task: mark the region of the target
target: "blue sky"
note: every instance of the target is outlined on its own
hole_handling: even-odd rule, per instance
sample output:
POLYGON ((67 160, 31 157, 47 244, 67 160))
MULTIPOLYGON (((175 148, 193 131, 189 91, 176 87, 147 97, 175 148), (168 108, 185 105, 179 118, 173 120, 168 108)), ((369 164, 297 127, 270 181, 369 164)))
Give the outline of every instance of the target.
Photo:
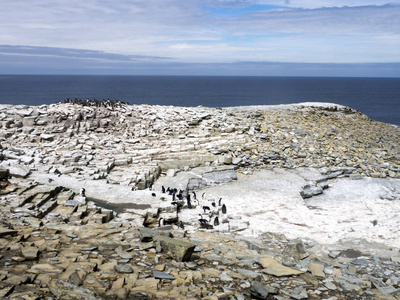
POLYGON ((12 1, 2 1, 0 13, 0 74, 96 74, 149 75, 240 75, 293 76, 373 76, 400 77, 400 1, 368 0, 344 1, 340 0, 170 0, 18 0, 12 1))

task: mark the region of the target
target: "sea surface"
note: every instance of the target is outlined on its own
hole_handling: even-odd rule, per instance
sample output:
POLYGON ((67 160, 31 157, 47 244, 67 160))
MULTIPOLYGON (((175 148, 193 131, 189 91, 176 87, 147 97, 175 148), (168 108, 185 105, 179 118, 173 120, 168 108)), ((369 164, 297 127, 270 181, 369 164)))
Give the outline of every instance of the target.
POLYGON ((56 103, 67 98, 92 99, 113 99, 135 104, 186 106, 201 106, 215 107, 287 104, 305 102, 329 102, 345 105, 360 111, 377 121, 400 125, 400 78, 349 78, 307 77, 251 77, 207 76, 101 76, 73 75, 69 76, 61 75, 0 75, 0 104, 17 104, 36 105, 56 103))

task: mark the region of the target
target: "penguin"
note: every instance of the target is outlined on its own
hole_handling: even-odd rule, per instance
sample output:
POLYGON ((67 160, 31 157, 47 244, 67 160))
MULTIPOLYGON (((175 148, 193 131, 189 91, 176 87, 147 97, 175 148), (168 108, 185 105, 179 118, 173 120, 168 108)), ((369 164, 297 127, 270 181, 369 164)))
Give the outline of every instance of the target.
POLYGON ((226 214, 227 210, 226 206, 224 203, 222 206, 222 213, 225 214, 226 214))
POLYGON ((164 219, 162 218, 160 218, 158 222, 158 227, 164 226, 164 219))
POLYGON ((194 199, 198 199, 195 197, 197 197, 195 192, 193 191, 192 191, 194 199))
POLYGON ((216 204, 214 200, 211 204, 213 207, 216 207, 216 204))
POLYGON ((221 206, 222 197, 221 199, 220 197, 218 204, 218 206, 221 206))
POLYGON ((184 225, 182 221, 180 221, 178 227, 179 228, 184 229, 184 225))
POLYGON ((85 188, 81 188, 80 193, 81 196, 84 197, 85 197, 85 188))
POLYGON ((186 197, 188 201, 191 201, 190 193, 189 195, 188 193, 186 197))
POLYGON ((205 197, 205 191, 202 195, 202 199, 206 198, 205 197))
POLYGON ((161 189, 162 193, 163 193, 167 192, 166 191, 164 186, 163 185, 161 189))
POLYGON ((214 226, 218 226, 219 224, 219 218, 217 217, 215 217, 214 222, 214 226))
POLYGON ((154 197, 156 197, 156 193, 154 193, 150 194, 154 197))
POLYGON ((192 207, 192 205, 190 199, 191 198, 187 199, 187 205, 190 210, 192 207))
POLYGON ((208 220, 204 219, 201 214, 199 214, 200 218, 199 220, 200 224, 208 224, 208 220))
POLYGON ((204 211, 205 214, 207 210, 211 210, 209 206, 204 206, 202 208, 204 211))

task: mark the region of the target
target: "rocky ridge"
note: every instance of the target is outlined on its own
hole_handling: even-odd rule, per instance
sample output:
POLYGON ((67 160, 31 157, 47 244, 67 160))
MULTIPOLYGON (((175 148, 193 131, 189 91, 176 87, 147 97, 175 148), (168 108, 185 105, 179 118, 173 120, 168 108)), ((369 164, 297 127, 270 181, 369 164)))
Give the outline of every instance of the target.
MULTIPOLYGON (((78 192, 90 182, 97 182, 102 186, 119 186, 138 194, 140 198, 151 198, 155 184, 159 196, 158 178, 170 178, 173 182, 175 174, 199 167, 205 168, 199 180, 189 181, 180 188, 199 191, 204 186, 235 179, 235 173, 250 174, 260 169, 313 167, 321 170, 325 180, 317 179, 303 189, 303 199, 322 193, 326 182, 337 177, 359 178, 366 176, 377 178, 400 178, 399 129, 388 124, 378 123, 351 109, 335 105, 314 105, 306 104, 274 107, 194 108, 160 107, 155 106, 87 107, 70 104, 56 104, 36 107, 2 105, 0 109, 2 186, 1 203, 1 297, 32 299, 52 297, 63 299, 117 298, 170 299, 392 299, 399 296, 399 249, 379 249, 368 253, 340 246, 325 252, 313 242, 288 239, 276 233, 264 233, 257 239, 236 236, 231 230, 210 231, 199 229, 180 229, 175 224, 152 229, 141 226, 145 215, 158 220, 160 212, 165 218, 176 211, 168 203, 156 205, 161 212, 152 207, 131 207, 135 211, 123 220, 112 210, 99 207, 89 197, 98 198, 98 192, 87 190, 86 195, 78 192)), ((108 200, 112 195, 103 195, 102 199, 108 200)))

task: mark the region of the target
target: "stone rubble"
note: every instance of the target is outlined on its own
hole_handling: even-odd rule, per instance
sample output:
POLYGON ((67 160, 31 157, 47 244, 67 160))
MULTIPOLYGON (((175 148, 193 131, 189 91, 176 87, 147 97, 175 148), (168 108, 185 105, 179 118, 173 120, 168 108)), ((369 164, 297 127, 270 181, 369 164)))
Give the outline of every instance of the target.
MULTIPOLYGON (((175 182, 177 189, 196 191, 200 199, 202 187, 236 180, 236 173, 247 174, 263 169, 312 167, 320 170, 321 175, 302 188, 301 197, 308 198, 321 193, 328 188, 331 180, 342 177, 400 178, 400 131, 398 127, 373 121, 356 111, 343 106, 303 104, 273 107, 194 108, 153 106, 87 107, 71 104, 55 104, 35 107, 0 105, 0 265, 0 298, 15 299, 337 299, 400 299, 400 251, 395 248, 378 249, 374 252, 337 247, 329 250, 310 241, 289 239, 277 233, 266 232, 255 238, 234 234, 247 226, 239 217, 221 218, 220 230, 202 230, 197 223, 181 229, 175 221, 180 210, 164 200, 156 209, 140 198, 152 198, 153 186, 160 177, 174 179, 176 174, 196 169, 196 173, 186 182, 175 182), (138 194, 138 201, 122 213, 103 207, 99 199, 113 198, 112 187, 116 185, 138 194), (160 216, 171 223, 158 228, 160 216), (105 187, 110 188, 108 197, 100 197, 105 187), (78 192, 85 187, 87 193, 78 192)), ((389 190, 381 198, 390 201, 400 200, 398 192, 389 190)), ((183 212, 202 208, 192 199, 194 208, 182 207, 183 212)))

